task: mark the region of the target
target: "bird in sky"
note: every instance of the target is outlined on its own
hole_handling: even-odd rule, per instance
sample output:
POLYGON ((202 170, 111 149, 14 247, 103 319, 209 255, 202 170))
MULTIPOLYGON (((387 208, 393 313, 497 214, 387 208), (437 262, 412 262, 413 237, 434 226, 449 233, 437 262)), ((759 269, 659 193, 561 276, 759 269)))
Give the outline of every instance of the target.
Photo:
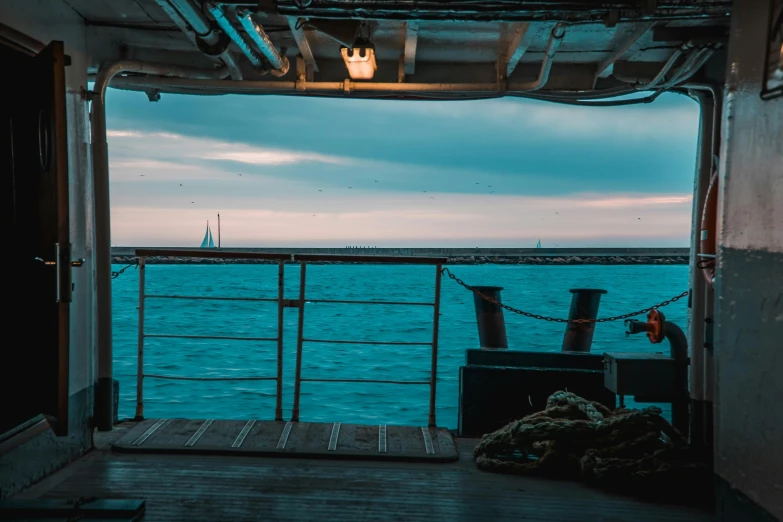
POLYGON ((183 184, 180 184, 180 186, 183 186, 183 184))
POLYGON ((322 190, 320 189, 317 191, 322 192, 322 190))

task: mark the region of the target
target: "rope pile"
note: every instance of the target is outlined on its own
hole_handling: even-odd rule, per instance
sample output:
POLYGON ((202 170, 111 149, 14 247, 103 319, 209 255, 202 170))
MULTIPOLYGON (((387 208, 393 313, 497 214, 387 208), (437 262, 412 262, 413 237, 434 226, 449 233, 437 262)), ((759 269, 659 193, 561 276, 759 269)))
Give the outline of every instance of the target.
POLYGON ((473 451, 479 469, 494 472, 582 480, 592 485, 637 491, 652 488, 659 494, 662 487, 671 491, 685 487, 691 496, 695 494, 693 482, 712 485, 709 469, 694 455, 683 436, 664 419, 659 408, 649 407, 639 410, 621 408, 613 411, 598 403, 586 400, 572 393, 560 391, 549 397, 546 409, 510 423, 497 431, 484 435, 473 451), (662 434, 666 435, 667 441, 662 440, 662 434))

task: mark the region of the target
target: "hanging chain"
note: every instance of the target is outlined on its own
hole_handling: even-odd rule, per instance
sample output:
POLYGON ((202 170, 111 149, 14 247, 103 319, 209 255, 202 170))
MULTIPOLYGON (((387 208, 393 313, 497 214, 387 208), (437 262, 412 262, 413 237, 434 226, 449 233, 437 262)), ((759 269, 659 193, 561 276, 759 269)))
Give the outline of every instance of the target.
POLYGON ((124 267, 118 271, 112 271, 111 274, 111 279, 115 279, 125 272, 128 268, 133 267, 138 267, 138 262, 134 262, 124 267))
POLYGON ((630 318, 647 313, 653 310, 670 304, 688 295, 689 291, 683 293, 662 302, 657 305, 626 314, 596 319, 579 319, 571 320, 546 316, 520 310, 504 304, 476 290, 450 272, 447 268, 443 268, 442 273, 446 275, 457 283, 480 297, 513 313, 534 319, 562 323, 600 323, 621 320, 630 318))

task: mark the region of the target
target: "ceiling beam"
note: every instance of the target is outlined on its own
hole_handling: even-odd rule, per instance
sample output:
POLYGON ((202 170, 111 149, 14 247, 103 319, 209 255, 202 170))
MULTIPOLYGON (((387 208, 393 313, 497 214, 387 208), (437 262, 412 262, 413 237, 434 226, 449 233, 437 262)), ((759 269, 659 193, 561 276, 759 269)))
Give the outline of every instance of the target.
POLYGON ((618 60, 645 34, 654 27, 655 23, 644 23, 638 27, 623 40, 620 43, 614 51, 609 54, 606 58, 597 65, 595 76, 596 79, 609 77, 613 72, 614 63, 618 60))
POLYGON ((313 73, 319 70, 305 33, 300 24, 300 19, 296 17, 287 17, 287 19, 290 29, 305 63, 306 71, 307 81, 312 81, 313 73))
POLYGON ((406 23, 406 29, 404 55, 405 75, 411 75, 415 73, 415 63, 418 37, 419 25, 418 21, 410 21, 406 23))
POLYGON ((510 77, 522 57, 527 50, 529 43, 525 38, 530 26, 528 22, 512 24, 511 37, 508 45, 503 56, 503 60, 505 63, 505 73, 506 77, 510 77))

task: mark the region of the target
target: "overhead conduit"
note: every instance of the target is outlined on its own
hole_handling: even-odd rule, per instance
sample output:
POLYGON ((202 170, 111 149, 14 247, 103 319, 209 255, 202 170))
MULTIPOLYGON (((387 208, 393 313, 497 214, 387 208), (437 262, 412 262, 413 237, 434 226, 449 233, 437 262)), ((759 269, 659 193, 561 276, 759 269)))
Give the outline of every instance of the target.
POLYGON ((261 26, 252 19, 249 12, 237 17, 245 30, 248 37, 259 49, 260 55, 234 26, 228 17, 222 5, 214 3, 208 3, 207 8, 221 29, 241 50, 255 68, 270 72, 276 76, 282 76, 288 72, 289 62, 287 58, 279 53, 261 26), (269 62, 272 67, 271 71, 267 71, 262 56, 269 62))
POLYGON ((232 80, 243 80, 242 72, 236 59, 229 50, 229 40, 213 28, 209 20, 187 0, 156 0, 159 6, 180 29, 183 33, 187 35, 196 47, 208 56, 220 59, 228 69, 219 77, 223 78, 230 75, 232 80))

